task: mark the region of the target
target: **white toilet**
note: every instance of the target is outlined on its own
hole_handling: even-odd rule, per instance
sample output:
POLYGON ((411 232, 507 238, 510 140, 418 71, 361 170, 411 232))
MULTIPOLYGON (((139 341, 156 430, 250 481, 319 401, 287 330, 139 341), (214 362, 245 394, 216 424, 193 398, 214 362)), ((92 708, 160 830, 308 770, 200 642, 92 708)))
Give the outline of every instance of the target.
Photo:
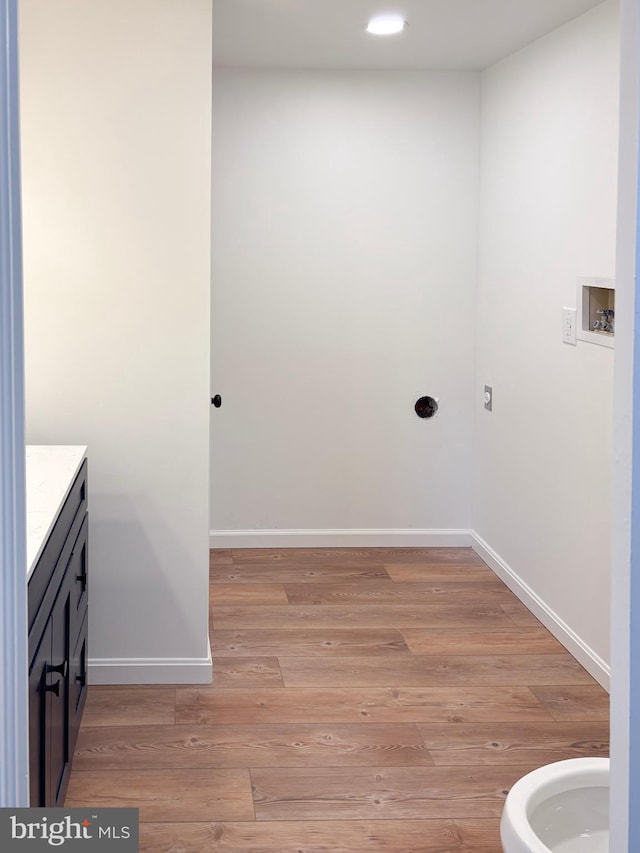
POLYGON ((578 758, 549 764, 526 775, 513 786, 506 799, 501 821, 501 837, 504 853, 609 853, 609 758, 578 758))

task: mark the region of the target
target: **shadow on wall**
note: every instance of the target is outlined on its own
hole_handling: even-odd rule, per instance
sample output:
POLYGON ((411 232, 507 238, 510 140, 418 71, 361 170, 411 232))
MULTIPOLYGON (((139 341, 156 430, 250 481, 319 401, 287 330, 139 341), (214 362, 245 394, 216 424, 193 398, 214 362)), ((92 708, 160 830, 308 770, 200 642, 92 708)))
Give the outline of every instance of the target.
POLYGON ((203 566, 189 567, 194 558, 187 554, 172 531, 171 520, 159 515, 151 501, 139 494, 135 502, 120 494, 91 494, 89 505, 90 530, 89 545, 90 661, 130 658, 132 664, 147 659, 199 662, 208 656, 208 596, 201 596, 203 572, 208 577, 208 542, 203 541, 203 566), (132 649, 126 638, 136 637, 136 648, 132 649), (198 612, 194 613, 193 600, 199 603, 198 612))

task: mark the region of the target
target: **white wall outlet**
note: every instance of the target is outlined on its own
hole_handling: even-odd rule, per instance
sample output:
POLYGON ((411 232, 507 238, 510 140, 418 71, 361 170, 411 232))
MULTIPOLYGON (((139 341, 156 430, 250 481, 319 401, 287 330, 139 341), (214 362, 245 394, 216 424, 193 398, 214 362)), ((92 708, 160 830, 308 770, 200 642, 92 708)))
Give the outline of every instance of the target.
POLYGON ((577 313, 576 309, 568 308, 563 308, 563 317, 562 338, 563 342, 575 346, 577 345, 577 340, 576 336, 577 330, 577 313))

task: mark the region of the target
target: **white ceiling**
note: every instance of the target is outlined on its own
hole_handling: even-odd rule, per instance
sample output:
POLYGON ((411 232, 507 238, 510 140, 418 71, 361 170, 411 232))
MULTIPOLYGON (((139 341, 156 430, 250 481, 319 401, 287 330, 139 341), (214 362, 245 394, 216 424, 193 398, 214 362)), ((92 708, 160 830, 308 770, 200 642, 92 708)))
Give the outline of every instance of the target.
POLYGON ((598 5, 602 0, 222 0, 221 0, 214 0, 214 65, 300 68, 481 70, 573 18, 598 5), (370 15, 383 12, 401 12, 410 25, 402 35, 384 38, 369 35, 363 30, 370 15))

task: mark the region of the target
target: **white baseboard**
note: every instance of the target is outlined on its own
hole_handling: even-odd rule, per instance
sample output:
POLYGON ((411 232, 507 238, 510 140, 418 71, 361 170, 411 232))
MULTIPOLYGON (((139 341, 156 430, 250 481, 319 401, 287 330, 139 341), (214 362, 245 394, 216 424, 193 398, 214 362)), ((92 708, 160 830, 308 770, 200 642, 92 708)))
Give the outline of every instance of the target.
MULTIPOLYGON (((365 529, 359 530, 337 529, 333 530, 262 530, 234 531, 214 530, 210 532, 210 544, 212 548, 262 548, 385 547, 471 547, 525 605, 607 691, 610 687, 610 666, 582 640, 480 536, 473 531, 464 529, 365 529)), ((89 659, 89 684, 104 684, 210 684, 212 679, 212 660, 210 655, 206 658, 89 659)))
POLYGON ((156 684, 210 684, 212 680, 212 659, 211 654, 206 658, 143 658, 89 659, 88 674, 89 685, 156 684))
POLYGON ((393 547, 469 547, 472 543, 471 531, 462 529, 322 529, 311 530, 295 529, 289 530, 272 529, 268 530, 210 530, 210 548, 270 548, 393 547))
POLYGON ((472 531, 472 547, 481 558, 523 603, 595 679, 605 690, 610 691, 610 666, 567 625, 529 586, 479 535, 472 531))

